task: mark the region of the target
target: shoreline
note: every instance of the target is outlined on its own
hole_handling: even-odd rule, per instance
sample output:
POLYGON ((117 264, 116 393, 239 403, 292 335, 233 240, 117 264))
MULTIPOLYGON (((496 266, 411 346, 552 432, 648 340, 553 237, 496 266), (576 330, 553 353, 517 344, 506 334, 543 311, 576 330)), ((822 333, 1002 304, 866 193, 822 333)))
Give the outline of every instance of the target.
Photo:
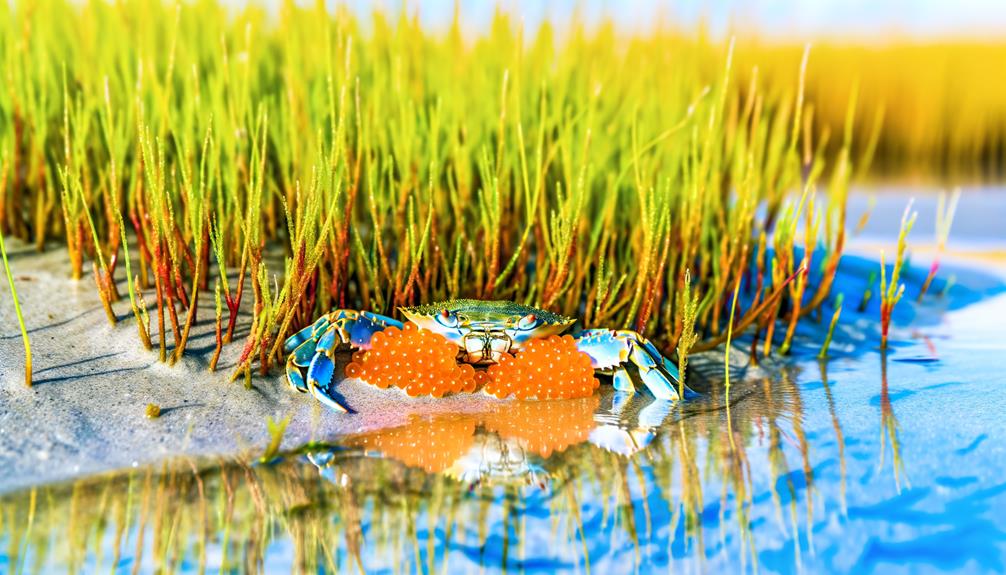
MULTIPOLYGON (((250 316, 244 312, 233 343, 224 347, 218 372, 208 373, 206 366, 214 347, 212 310, 207 308, 192 332, 190 349, 177 367, 157 362, 156 353, 143 350, 130 320, 110 327, 90 281, 73 282, 65 276, 66 254, 59 249, 30 256, 16 250, 17 276, 36 359, 36 386, 26 388, 21 377, 23 353, 12 310, 0 307, 0 470, 0 493, 151 464, 173 457, 225 457, 247 453, 265 446, 270 438, 266 419, 291 418, 281 446, 286 450, 313 441, 401 425, 414 415, 482 412, 506 402, 481 393, 436 399, 431 397, 411 398, 395 389, 384 390, 353 380, 339 382, 339 390, 357 413, 349 417, 328 410, 308 396, 292 392, 276 371, 267 378, 255 375, 250 391, 240 382, 228 382, 250 316), (147 419, 144 408, 151 403, 161 406, 161 418, 147 419), (25 256, 32 259, 31 271, 25 270, 25 256)), ((876 328, 866 318, 852 314, 836 333, 833 357, 854 357, 870 344, 869 332, 876 328)), ((950 249, 944 256, 944 269, 959 268, 1006 278, 1006 257, 1000 252, 959 253, 950 249)), ((794 352, 798 362, 820 344, 821 326, 806 326, 807 344, 794 352)), ((696 369, 722 373, 722 352, 696 356, 696 369)), ((847 252, 867 262, 880 245, 856 239, 847 252)), ((924 244, 913 244, 915 271, 924 274, 920 261, 932 253, 924 244)), ((731 362, 741 364, 749 360, 743 353, 734 353, 731 362)), ((117 311, 128 310, 128 302, 119 302, 117 311)), ((930 325, 938 316, 921 318, 930 325)), ((906 300, 901 311, 910 309, 906 300)))

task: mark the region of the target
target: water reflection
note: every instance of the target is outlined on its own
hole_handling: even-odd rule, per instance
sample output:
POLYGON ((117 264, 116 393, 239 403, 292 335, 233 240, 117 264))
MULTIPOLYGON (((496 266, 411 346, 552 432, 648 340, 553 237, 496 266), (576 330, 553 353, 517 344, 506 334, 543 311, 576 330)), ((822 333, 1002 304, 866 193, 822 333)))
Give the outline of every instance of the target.
POLYGON ((897 418, 894 412, 889 390, 888 379, 888 367, 887 352, 881 352, 881 381, 880 404, 881 411, 880 466, 883 470, 886 453, 889 446, 894 482, 898 492, 901 492, 901 485, 904 475, 904 463, 901 456, 901 445, 899 439, 899 427, 897 418))
MULTIPOLYGON (((622 572, 658 566, 697 570, 719 565, 750 572, 758 568, 759 536, 772 521, 772 536, 794 541, 792 565, 798 568, 804 551, 812 549, 814 467, 803 426, 803 399, 790 370, 732 388, 730 411, 716 392, 682 405, 612 392, 580 400, 545 402, 513 402, 476 414, 413 416, 406 425, 347 437, 334 444, 313 444, 266 465, 248 461, 176 461, 163 466, 8 495, 1 500, 0 541, 6 544, 0 571, 70 570, 136 572, 281 571, 451 572, 491 567, 513 572, 570 571, 622 572)), ((843 438, 826 379, 822 374, 840 446, 843 438)), ((844 483, 844 447, 839 450, 844 483)))
POLYGON ((547 468, 565 465, 558 455, 571 447, 586 444, 615 454, 628 457, 646 449, 676 406, 672 403, 616 391, 605 395, 572 400, 541 402, 532 401, 506 403, 479 414, 439 414, 431 416, 413 415, 406 425, 345 437, 332 446, 314 445, 308 447, 307 459, 321 469, 323 476, 334 481, 345 481, 339 470, 348 461, 358 458, 378 458, 400 463, 408 468, 443 474, 473 488, 485 485, 510 484, 532 485, 546 490, 551 475, 547 468))
POLYGON ((254 454, 234 460, 177 460, 159 466, 0 496, 0 572, 325 572, 471 572, 485 569, 514 572, 755 571, 799 571, 827 565, 845 529, 835 525, 879 516, 862 505, 862 491, 893 490, 875 509, 908 505, 929 491, 912 490, 905 479, 905 453, 894 404, 907 392, 889 390, 887 357, 874 355, 880 362, 880 378, 872 361, 860 362, 874 380, 856 382, 867 396, 850 406, 847 367, 835 384, 829 363, 810 363, 740 380, 731 390, 729 410, 715 383, 702 398, 678 405, 609 391, 589 398, 554 402, 510 402, 478 413, 415 415, 404 425, 345 437, 332 444, 310 444, 266 465, 254 454), (849 489, 861 496, 849 517, 849 489), (854 419, 851 440, 842 423, 854 419))
POLYGON ((845 456, 845 440, 828 376, 827 361, 819 358, 818 362, 822 387, 824 391, 836 443, 840 467, 839 474, 839 501, 841 508, 841 513, 843 517, 847 515, 847 466, 845 456))

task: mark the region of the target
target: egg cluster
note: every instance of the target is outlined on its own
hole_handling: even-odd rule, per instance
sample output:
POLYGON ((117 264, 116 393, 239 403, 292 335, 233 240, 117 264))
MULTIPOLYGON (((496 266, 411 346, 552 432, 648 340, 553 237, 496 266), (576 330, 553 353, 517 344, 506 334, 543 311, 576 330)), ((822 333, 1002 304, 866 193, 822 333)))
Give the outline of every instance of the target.
POLYGON ((442 336, 407 322, 402 329, 391 327, 372 335, 370 351, 354 353, 353 359, 346 367, 346 376, 360 379, 382 388, 393 386, 403 389, 409 396, 428 395, 440 397, 448 393, 470 392, 476 389, 475 370, 471 365, 456 362, 458 346, 442 336))
POLYGON ((485 415, 483 422, 486 429, 498 433, 501 437, 519 440, 526 450, 548 458, 552 453, 562 451, 571 446, 587 441, 591 432, 596 426, 594 415, 598 407, 600 399, 596 394, 587 397, 562 401, 532 402, 511 402, 485 415))
POLYGON ((443 416, 430 420, 414 419, 404 426, 370 433, 350 438, 346 443, 370 450, 374 450, 387 457, 395 459, 410 467, 420 468, 431 473, 444 471, 469 450, 473 442, 477 423, 474 418, 462 416, 443 416))
POLYGON ((479 377, 485 382, 484 391, 499 398, 505 398, 512 395, 519 399, 535 398, 541 400, 578 398, 590 396, 599 385, 599 381, 595 377, 590 357, 578 351, 574 339, 568 335, 533 340, 516 356, 504 355, 498 363, 490 366, 486 372, 488 377, 479 377))

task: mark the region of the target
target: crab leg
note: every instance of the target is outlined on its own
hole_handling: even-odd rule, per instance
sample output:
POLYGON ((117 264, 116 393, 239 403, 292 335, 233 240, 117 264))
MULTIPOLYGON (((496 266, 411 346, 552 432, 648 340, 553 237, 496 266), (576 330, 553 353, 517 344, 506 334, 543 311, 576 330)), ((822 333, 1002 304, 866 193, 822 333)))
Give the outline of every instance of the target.
POLYGON ((334 353, 340 346, 361 349, 369 349, 372 335, 390 326, 401 328, 402 323, 388 317, 371 312, 351 310, 336 310, 322 316, 311 325, 304 328, 287 339, 284 345, 285 351, 290 354, 286 366, 287 383, 300 392, 310 392, 317 400, 331 408, 344 412, 349 411, 336 401, 328 391, 334 372, 334 353))
POLYGON ((305 382, 302 370, 310 365, 312 359, 315 354, 316 343, 316 339, 307 339, 297 346, 288 357, 286 364, 286 370, 287 383, 294 389, 300 392, 308 392, 308 388, 305 382))
POLYGON ((284 349, 285 353, 291 353, 304 343, 309 340, 317 341, 317 339, 328 327, 330 322, 328 313, 317 319, 313 324, 302 329, 291 336, 284 342, 284 349))
POLYGON ((366 311, 344 310, 336 310, 328 314, 330 324, 335 328, 336 344, 348 345, 357 349, 369 349, 371 337, 376 333, 390 327, 403 328, 403 323, 389 317, 366 311))
POLYGON ((286 353, 290 354, 287 359, 285 371, 288 385, 300 392, 305 392, 309 391, 304 379, 303 370, 309 366, 316 350, 316 345, 319 337, 329 326, 328 314, 322 316, 311 325, 304 328, 288 338, 284 343, 284 349, 286 353))
POLYGON ((594 369, 613 375, 613 384, 616 390, 631 393, 635 393, 635 388, 625 366, 630 363, 636 367, 643 382, 656 398, 674 401, 678 400, 679 396, 674 384, 678 381, 678 372, 673 363, 663 357, 653 344, 637 332, 625 330, 587 329, 574 336, 578 350, 591 357, 594 369))

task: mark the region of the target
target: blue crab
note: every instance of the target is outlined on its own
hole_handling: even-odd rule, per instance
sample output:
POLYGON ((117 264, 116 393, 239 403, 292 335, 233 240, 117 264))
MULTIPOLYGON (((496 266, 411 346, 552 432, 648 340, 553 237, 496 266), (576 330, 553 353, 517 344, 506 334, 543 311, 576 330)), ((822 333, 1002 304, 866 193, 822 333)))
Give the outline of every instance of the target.
MULTIPOLYGON (((425 305, 399 308, 405 319, 421 328, 440 334, 459 347, 458 361, 475 365, 485 365, 498 362, 503 355, 518 353, 531 340, 557 335, 569 330, 576 319, 508 301, 491 301, 460 299, 425 305)), ((324 315, 286 340, 284 349, 289 355, 286 364, 286 377, 290 386, 298 391, 312 394, 318 401, 335 410, 349 411, 331 395, 330 384, 335 370, 334 353, 339 349, 369 350, 372 335, 389 327, 402 328, 404 324, 392 318, 366 311, 339 309, 324 315)), ((615 390, 634 393, 635 387, 627 367, 631 365, 638 373, 639 379, 656 398, 674 401, 680 399, 676 387, 679 377, 676 367, 648 340, 639 333, 630 330, 584 329, 573 335, 578 350, 590 357, 595 372, 611 376, 615 390)))

